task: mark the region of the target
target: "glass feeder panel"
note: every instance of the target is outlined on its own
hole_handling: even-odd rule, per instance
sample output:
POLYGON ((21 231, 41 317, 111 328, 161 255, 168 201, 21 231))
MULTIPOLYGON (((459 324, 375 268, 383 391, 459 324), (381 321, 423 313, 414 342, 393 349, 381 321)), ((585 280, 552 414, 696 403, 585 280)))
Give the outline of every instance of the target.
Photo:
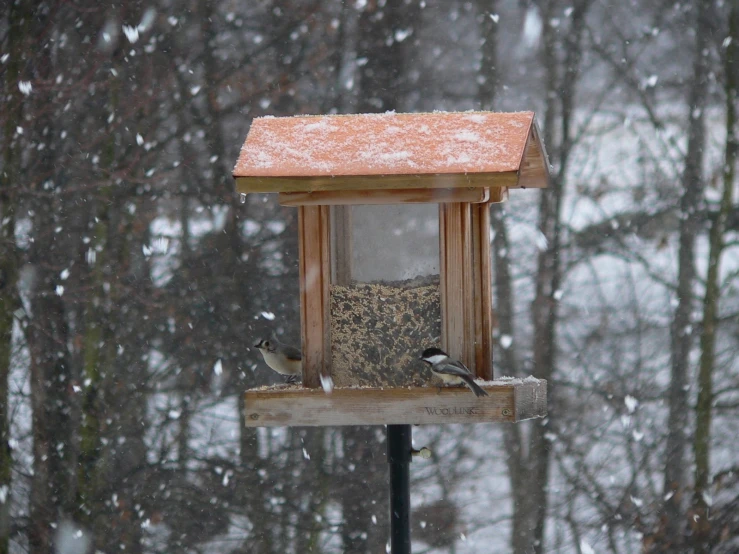
POLYGON ((417 359, 423 348, 440 345, 441 325, 439 265, 439 207, 434 204, 334 206, 331 213, 332 247, 331 316, 332 372, 337 386, 361 385, 368 386, 399 386, 423 384, 426 378, 424 364, 417 359))

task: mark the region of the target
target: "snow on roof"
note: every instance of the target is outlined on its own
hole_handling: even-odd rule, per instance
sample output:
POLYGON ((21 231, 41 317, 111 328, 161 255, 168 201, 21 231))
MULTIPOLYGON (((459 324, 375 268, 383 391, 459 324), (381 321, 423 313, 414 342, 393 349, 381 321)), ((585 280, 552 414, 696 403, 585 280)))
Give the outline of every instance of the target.
POLYGON ((445 112, 402 114, 389 112, 384 114, 333 115, 322 116, 266 117, 254 119, 234 170, 234 177, 328 177, 335 176, 482 173, 518 172, 534 118, 533 112, 508 113, 476 112, 451 113, 445 112))

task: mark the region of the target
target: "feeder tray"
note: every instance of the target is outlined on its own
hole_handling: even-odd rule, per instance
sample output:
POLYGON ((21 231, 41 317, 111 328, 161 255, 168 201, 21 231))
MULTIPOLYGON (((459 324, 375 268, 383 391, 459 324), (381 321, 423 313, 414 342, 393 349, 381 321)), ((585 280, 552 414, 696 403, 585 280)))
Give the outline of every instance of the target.
POLYGON ((439 424, 493 422, 516 422, 546 415, 547 381, 528 378, 488 382, 481 385, 489 396, 477 398, 466 388, 445 387, 440 392, 436 387, 359 388, 336 388, 331 395, 326 395, 321 389, 271 388, 251 390, 246 393, 245 416, 246 427, 278 426, 326 426, 404 424, 439 424))

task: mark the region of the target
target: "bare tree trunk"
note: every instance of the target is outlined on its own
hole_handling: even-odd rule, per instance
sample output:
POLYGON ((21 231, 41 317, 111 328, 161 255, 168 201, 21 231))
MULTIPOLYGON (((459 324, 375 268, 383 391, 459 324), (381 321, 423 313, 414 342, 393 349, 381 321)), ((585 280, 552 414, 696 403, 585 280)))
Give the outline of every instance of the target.
POLYGON ((739 45, 739 7, 735 1, 731 6, 729 21, 729 43, 726 48, 724 64, 726 107, 726 136, 723 171, 723 191, 718 214, 710 228, 708 270, 703 307, 703 321, 700 342, 700 354, 696 414, 696 428, 693 443, 695 459, 693 503, 689 519, 692 529, 692 542, 694 553, 707 554, 711 551, 711 523, 708 503, 706 499, 711 479, 710 459, 713 392, 713 373, 715 362, 716 327, 719 311, 720 289, 720 262, 725 243, 724 234, 728 215, 732 208, 738 144, 736 108, 738 84, 737 80, 739 45))
MULTIPOLYGON (((53 525, 62 517, 72 512, 76 495, 76 473, 77 457, 75 436, 72 420, 79 397, 74 390, 74 375, 68 347, 70 339, 59 274, 67 260, 67 255, 53 230, 58 224, 63 202, 53 195, 38 190, 32 206, 34 238, 28 253, 28 262, 34 273, 30 302, 31 307, 30 322, 26 329, 26 339, 30 354, 33 451, 33 473, 31 487, 28 538, 31 553, 48 553, 51 549, 53 525)), ((35 153, 30 164, 36 174, 49 176, 46 182, 55 187, 63 187, 61 169, 56 164, 55 123, 48 106, 52 92, 40 91, 33 99, 33 108, 38 110, 33 125, 34 139, 45 144, 44 150, 35 153)), ((51 40, 54 29, 50 25, 49 7, 41 4, 33 15, 32 24, 43 44, 36 59, 33 79, 49 83, 54 74, 52 57, 54 49, 51 40)))
POLYGON ((693 75, 689 94, 688 119, 688 143, 682 182, 684 192, 680 204, 680 214, 677 295, 677 305, 671 326, 671 380, 668 397, 669 403, 668 430, 665 457, 664 482, 664 516, 665 528, 663 549, 670 552, 683 548, 684 542, 687 463, 686 456, 689 411, 688 384, 689 358, 693 343, 692 314, 694 307, 695 257, 694 246, 702 221, 700 206, 703 198, 704 182, 702 175, 705 141, 705 109, 707 100, 706 89, 708 82, 708 57, 704 52, 708 46, 710 28, 711 0, 702 0, 697 3, 696 12, 697 21, 695 39, 693 75))
MULTIPOLYGON (((31 321, 26 331, 30 355, 33 444, 33 472, 31 495, 29 541, 32 552, 49 552, 52 525, 64 514, 69 512, 76 494, 76 454, 74 450, 74 431, 71 425, 72 404, 77 401, 73 392, 72 371, 67 349, 69 331, 64 315, 64 306, 61 298, 55 293, 57 273, 48 258, 48 252, 31 253, 31 262, 35 270, 35 284, 31 301, 31 321)), ((54 228, 53 209, 49 201, 40 201, 35 207, 34 227, 44 229, 54 228)))
POLYGON ((497 68, 497 51, 498 47, 497 40, 498 22, 493 19, 497 6, 497 1, 477 0, 477 20, 479 25, 481 38, 481 55, 480 78, 478 87, 477 98, 481 110, 493 110, 499 79, 497 68))
POLYGON ((326 504, 329 497, 329 479, 324 470, 324 464, 326 460, 326 453, 324 447, 324 438, 329 429, 321 427, 315 428, 295 428, 294 445, 293 455, 295 459, 293 463, 297 466, 304 464, 304 468, 296 479, 293 488, 296 502, 306 507, 298 515, 295 552, 316 553, 321 552, 321 545, 320 541, 326 504), (299 486, 303 483, 310 483, 310 489, 299 486), (306 454, 311 458, 305 461, 306 454))
POLYGON ((377 440, 377 427, 353 426, 342 429, 344 452, 340 474, 341 484, 338 490, 338 496, 342 505, 343 521, 341 531, 343 551, 369 554, 384 551, 386 542, 389 537, 387 488, 388 487, 387 470, 384 456, 385 446, 377 440))
MULTIPOLYGON (((546 69, 546 107, 544 121, 545 143, 556 156, 559 171, 553 176, 551 190, 542 191, 539 212, 539 227, 547 242, 546 248, 540 252, 536 277, 536 293, 531 312, 534 325, 534 375, 549 381, 551 395, 551 379, 556 366, 556 333, 557 315, 555 295, 562 279, 559 252, 561 237, 561 208, 565 175, 572 145, 571 123, 573 115, 575 88, 579 74, 582 38, 585 27, 585 19, 590 1, 577 2, 572 13, 569 33, 564 46, 565 54, 564 77, 559 79, 556 30, 550 24, 556 5, 555 1, 542 3, 542 18, 545 23, 543 39, 543 64, 546 69), (560 106, 559 121, 562 135, 555 146, 555 128, 557 117, 557 102, 560 106)), ((550 428, 535 421, 528 425, 528 446, 524 449, 524 425, 511 426, 504 429, 504 439, 509 456, 507 461, 513 505, 511 548, 515 554, 539 553, 544 551, 544 534, 547 509, 547 490, 549 467, 549 443, 544 436, 550 428)), ((493 241, 497 317, 500 336, 506 336, 506 346, 500 349, 499 365, 506 374, 517 375, 514 334, 513 288, 509 268, 509 246, 503 206, 493 206, 491 222, 495 235, 493 241)), ((495 35, 497 27, 486 11, 487 3, 480 3, 478 7, 483 35, 481 83, 477 96, 483 110, 492 108, 496 82, 495 35)), ((554 414, 550 412, 549 422, 553 421, 554 414)))
POLYGON ((560 249, 562 234, 561 213, 566 173, 573 142, 572 124, 574 115, 575 95, 580 69, 582 40, 587 12, 591 4, 590 0, 580 0, 573 5, 570 27, 564 42, 564 75, 560 78, 557 73, 556 44, 555 30, 551 22, 556 3, 552 1, 545 4, 541 13, 544 22, 543 43, 543 60, 546 71, 545 143, 550 149, 557 163, 557 172, 551 177, 551 189, 542 191, 539 210, 539 229, 546 241, 546 247, 540 251, 537 264, 535 299, 532 304, 534 376, 549 381, 549 409, 548 426, 536 421, 531 426, 528 469, 530 474, 526 481, 528 487, 525 504, 532 517, 530 523, 531 535, 527 545, 521 544, 522 552, 545 553, 544 539, 548 502, 548 480, 551 454, 550 443, 545 437, 556 420, 556 390, 551 381, 556 369, 558 306, 556 295, 562 280, 560 249), (554 139, 557 100, 560 104, 559 115, 560 138, 557 143, 554 139))
POLYGON ((96 284, 103 291, 97 324, 104 331, 98 348, 96 373, 101 377, 96 415, 101 417, 102 428, 97 429, 98 455, 94 474, 97 478, 94 500, 99 511, 95 521, 95 546, 102 551, 123 550, 137 554, 143 551, 141 518, 136 507, 141 501, 138 492, 142 489, 147 465, 144 435, 148 428, 147 411, 148 365, 145 361, 149 346, 140 340, 140 334, 148 315, 148 306, 142 305, 141 300, 131 298, 130 292, 134 287, 141 298, 149 298, 152 293, 149 269, 140 245, 148 243, 148 232, 151 214, 140 206, 133 214, 126 209, 123 197, 112 200, 106 221, 108 239, 102 264, 123 270, 119 276, 108 275, 112 286, 107 294, 102 281, 96 284), (115 483, 116 502, 110 505, 111 483, 115 483), (115 536, 106 531, 113 525, 116 530, 115 536), (118 311, 118 307, 126 304, 127 310, 118 311), (117 349, 117 344, 126 345, 122 351, 117 349))
POLYGON ((401 0, 389 0, 385 3, 373 0, 366 5, 360 17, 357 58, 367 60, 360 70, 360 90, 357 108, 360 113, 384 111, 403 108, 402 103, 407 99, 410 89, 408 70, 414 58, 414 25, 418 24, 420 13, 418 6, 401 0))
POLYGON ((15 132, 21 122, 23 105, 18 85, 23 52, 23 43, 27 35, 32 9, 31 2, 18 2, 10 6, 7 21, 8 28, 7 49, 9 55, 4 88, 5 117, 3 153, 3 172, 0 181, 0 554, 7 554, 9 550, 12 465, 12 457, 9 441, 8 403, 9 399, 8 381, 10 376, 13 345, 12 341, 14 313, 20 304, 17 286, 18 274, 18 253, 15 243, 15 213, 16 201, 11 192, 21 185, 19 136, 15 132))
MULTIPOLYGON (((510 274, 509 244, 504 205, 494 205, 491 209, 491 221, 494 232, 493 249, 495 268, 495 304, 500 338, 506 337, 505 346, 499 349, 498 365, 502 370, 502 375, 519 376, 519 370, 516 358, 517 344, 515 338, 515 332, 513 302, 513 284, 510 274)), ((513 508, 511 534, 511 550, 516 554, 526 553, 531 541, 528 523, 531 519, 527 502, 526 478, 529 461, 523 449, 524 436, 520 425, 510 425, 503 428, 504 442, 508 456, 506 460, 509 477, 513 508)))
MULTIPOLYGON (((491 224, 494 234, 492 245, 494 262, 495 306, 499 337, 506 337, 506 346, 499 348, 499 357, 496 362, 504 375, 515 376, 519 373, 515 354, 517 347, 515 335, 513 284, 511 280, 508 231, 505 216, 505 204, 491 205, 491 224)), ((519 425, 510 425, 503 428, 504 442, 508 455, 506 460, 510 483, 512 506, 511 549, 516 554, 525 553, 530 543, 530 534, 527 530, 530 519, 530 510, 526 505, 527 495, 524 477, 528 473, 526 469, 529 462, 522 447, 523 436, 519 425)), ((497 68, 497 36, 498 24, 491 16, 495 11, 498 2, 489 3, 483 0, 478 0, 478 22, 480 26, 482 59, 480 73, 481 77, 477 95, 481 110, 490 110, 494 109, 499 78, 497 68)))

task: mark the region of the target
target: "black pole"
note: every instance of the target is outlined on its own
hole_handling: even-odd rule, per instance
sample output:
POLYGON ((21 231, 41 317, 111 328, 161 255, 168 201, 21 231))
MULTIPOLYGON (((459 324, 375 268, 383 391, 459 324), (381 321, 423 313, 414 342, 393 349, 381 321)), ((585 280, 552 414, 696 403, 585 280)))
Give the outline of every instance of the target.
POLYGON ((412 429, 410 425, 387 425, 387 454, 390 476, 390 516, 391 554, 411 554, 410 528, 410 503, 409 464, 411 460, 412 444, 412 429))

